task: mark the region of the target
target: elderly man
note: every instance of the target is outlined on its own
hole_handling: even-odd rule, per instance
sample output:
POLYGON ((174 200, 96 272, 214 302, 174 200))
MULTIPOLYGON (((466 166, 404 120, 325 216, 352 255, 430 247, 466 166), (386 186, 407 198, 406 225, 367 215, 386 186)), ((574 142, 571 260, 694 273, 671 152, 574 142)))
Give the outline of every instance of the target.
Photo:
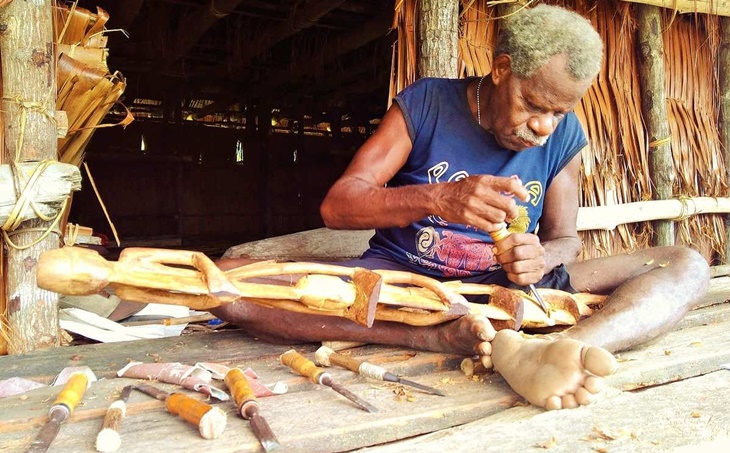
POLYGON ((626 255, 576 262, 581 246, 576 230, 580 153, 587 141, 572 110, 588 88, 601 67, 603 42, 587 20, 562 8, 543 5, 523 11, 507 19, 494 54, 492 72, 484 77, 458 80, 421 79, 399 94, 372 137, 360 148, 342 177, 333 185, 320 209, 327 227, 341 229, 377 229, 367 252, 352 264, 373 269, 407 270, 443 280, 458 279, 466 282, 508 285, 528 285, 609 295, 603 309, 573 327, 548 337, 528 337, 507 329, 496 333, 486 318, 471 316, 428 328, 378 322, 369 330, 344 319, 283 313, 273 318, 266 309, 248 304, 232 304, 213 310, 221 318, 243 325, 263 336, 283 335, 290 340, 355 340, 392 344, 430 350, 482 355, 482 360, 499 371, 515 391, 534 404, 551 410, 588 404, 601 387, 601 377, 613 372, 617 364, 610 352, 625 349, 655 337, 669 330, 707 290, 710 272, 704 259, 691 249, 679 247, 653 248, 626 255), (495 246, 489 234, 508 222, 512 234, 495 246))

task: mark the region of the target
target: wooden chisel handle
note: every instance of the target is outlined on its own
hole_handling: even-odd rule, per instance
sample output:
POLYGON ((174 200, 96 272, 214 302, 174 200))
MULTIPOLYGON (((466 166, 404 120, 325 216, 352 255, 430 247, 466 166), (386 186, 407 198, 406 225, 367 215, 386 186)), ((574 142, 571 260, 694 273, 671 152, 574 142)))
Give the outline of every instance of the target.
POLYGON ((358 360, 338 353, 326 346, 321 346, 315 353, 315 363, 322 366, 329 366, 333 364, 350 370, 359 374, 362 362, 358 360))
POLYGON ((252 405, 259 406, 253 390, 244 373, 239 368, 231 368, 226 374, 224 380, 225 383, 229 389, 240 413, 245 419, 249 419, 251 415, 247 411, 252 405))
POLYGON ((292 349, 281 355, 280 359, 282 364, 288 366, 303 376, 310 378, 311 381, 316 384, 320 384, 320 378, 327 373, 324 369, 317 367, 314 363, 298 353, 296 350, 292 349))
POLYGON ((225 413, 219 408, 215 407, 179 393, 172 393, 166 398, 165 403, 167 409, 170 413, 179 415, 182 418, 192 424, 198 426, 201 436, 207 439, 213 439, 219 436, 225 429, 227 417, 225 413))
POLYGON ((61 391, 57 396, 51 407, 51 411, 52 411, 59 406, 63 406, 68 409, 69 414, 74 410, 82 398, 88 386, 88 376, 82 372, 78 372, 71 375, 61 391))

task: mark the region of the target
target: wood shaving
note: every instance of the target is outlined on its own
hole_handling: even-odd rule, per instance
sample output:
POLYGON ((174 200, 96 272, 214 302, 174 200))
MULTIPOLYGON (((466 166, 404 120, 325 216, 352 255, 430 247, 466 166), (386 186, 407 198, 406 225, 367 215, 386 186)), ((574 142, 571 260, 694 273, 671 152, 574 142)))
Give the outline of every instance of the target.
POLYGON ((553 436, 551 436, 548 440, 544 442, 540 442, 535 444, 535 447, 546 449, 554 448, 557 444, 557 439, 553 436))
POLYGON ((703 345, 704 344, 700 341, 694 341, 690 343, 690 347, 702 347, 703 345))
POLYGON ((700 418, 701 416, 702 415, 698 412, 694 411, 691 413, 691 417, 694 418, 700 418))
POLYGON ((594 427, 593 431, 596 438, 604 440, 614 440, 625 437, 634 435, 632 431, 623 429, 615 429, 594 427))

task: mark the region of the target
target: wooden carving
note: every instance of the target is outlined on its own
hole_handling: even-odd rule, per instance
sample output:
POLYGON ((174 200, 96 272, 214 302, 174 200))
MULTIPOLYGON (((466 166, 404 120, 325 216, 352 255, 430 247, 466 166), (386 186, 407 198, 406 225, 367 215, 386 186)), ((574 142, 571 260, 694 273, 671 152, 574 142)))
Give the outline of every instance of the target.
POLYGON ((121 253, 118 262, 107 261, 93 250, 76 247, 65 247, 43 253, 38 264, 38 285, 45 289, 67 295, 81 295, 94 294, 109 286, 120 298, 132 301, 184 305, 194 309, 205 310, 229 303, 253 303, 297 312, 345 317, 369 328, 376 319, 420 326, 434 325, 471 313, 480 314, 489 318, 496 328, 542 327, 574 324, 582 316, 590 315, 592 306, 602 303, 605 297, 586 294, 571 294, 556 290, 538 289, 550 309, 547 313, 542 312, 535 300, 523 292, 492 285, 466 284, 456 281, 443 283, 428 277, 403 271, 371 270, 319 263, 262 261, 225 271, 221 270, 204 254, 192 251, 140 248, 127 248, 121 253), (489 295, 489 304, 469 303, 463 295, 489 295))

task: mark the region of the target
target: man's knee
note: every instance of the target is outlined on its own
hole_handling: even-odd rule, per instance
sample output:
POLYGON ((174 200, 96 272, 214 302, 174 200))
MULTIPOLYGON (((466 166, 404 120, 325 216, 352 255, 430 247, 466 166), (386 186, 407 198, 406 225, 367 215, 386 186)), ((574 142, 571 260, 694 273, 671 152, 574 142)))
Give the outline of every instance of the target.
POLYGON ((682 246, 672 246, 667 248, 669 256, 667 258, 666 266, 670 266, 684 276, 698 282, 709 281, 710 275, 710 269, 707 260, 698 252, 690 247, 682 246))

